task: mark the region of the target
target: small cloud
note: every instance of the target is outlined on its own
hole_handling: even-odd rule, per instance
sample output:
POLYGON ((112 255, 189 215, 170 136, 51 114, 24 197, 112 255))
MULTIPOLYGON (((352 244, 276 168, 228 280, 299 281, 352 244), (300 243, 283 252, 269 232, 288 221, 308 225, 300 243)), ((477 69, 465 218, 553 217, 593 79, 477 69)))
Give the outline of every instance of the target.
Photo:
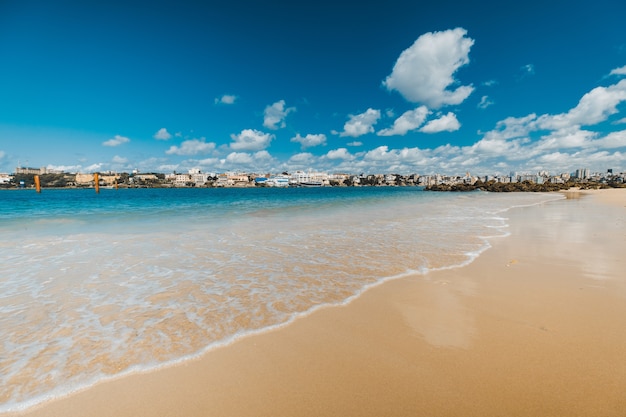
POLYGON ((354 158, 353 155, 348 152, 346 148, 341 148, 329 151, 326 155, 327 158, 333 160, 339 159, 344 160, 350 160, 354 158))
POLYGON ((94 164, 93 164, 83 168, 85 172, 91 173, 100 171, 102 169, 103 165, 102 163, 96 163, 94 164))
POLYGON ((313 154, 306 152, 302 152, 304 153, 299 153, 294 155, 289 158, 289 162, 292 163, 307 163, 311 161, 311 160, 315 158, 313 154))
POLYGON ((448 114, 441 117, 437 119, 429 121, 420 131, 426 133, 438 133, 444 131, 452 132, 460 129, 460 124, 457 119, 454 113, 450 112, 448 114))
POLYGON ((215 104, 221 104, 230 105, 234 104, 237 98, 237 96, 233 95, 228 95, 226 94, 221 97, 214 100, 215 104))
POLYGON ((613 69, 610 73, 610 75, 626 75, 626 65, 624 66, 619 68, 613 69))
POLYGON ((210 142, 206 142, 204 137, 200 139, 195 139, 183 141, 180 146, 171 146, 165 153, 169 155, 191 155, 204 154, 212 152, 215 148, 217 144, 210 142))
POLYGON ((521 67, 520 66, 518 77, 517 75, 517 80, 519 81, 531 76, 535 74, 535 68, 533 64, 527 64, 521 67))
POLYGON ((344 131, 338 134, 342 137, 358 137, 369 133, 373 133, 374 131, 373 125, 375 125, 381 116, 380 110, 368 108, 366 112, 356 115, 349 115, 350 120, 344 124, 344 131))
POLYGON ((482 97, 477 107, 481 109, 485 109, 490 106, 494 104, 494 102, 489 99, 487 95, 483 96, 482 97))
POLYGON ((463 27, 450 30, 426 33, 422 35, 408 48, 401 53, 394 66, 392 72, 382 84, 390 91, 397 90, 408 102, 421 103, 435 109, 448 105, 456 105, 461 103, 475 90, 472 85, 460 85, 453 90, 447 89, 459 83, 454 76, 459 68, 469 63, 469 51, 474 43, 473 39, 466 37, 467 32, 463 27))
POLYGON ((273 130, 286 127, 285 119, 288 114, 296 110, 296 107, 285 108, 285 100, 281 100, 271 105, 266 107, 264 113, 264 121, 263 126, 273 130))
POLYGON ((176 132, 174 136, 179 138, 182 137, 182 132, 176 132))
POLYGON ((404 135, 408 132, 419 128, 430 113, 430 112, 426 106, 421 106, 413 110, 407 111, 394 121, 393 127, 381 130, 376 134, 379 136, 383 136, 404 135))
POLYGON ((103 146, 114 147, 122 145, 122 144, 130 142, 129 138, 118 135, 115 135, 114 137, 102 143, 103 146))
POLYGON ((172 136, 167 130, 166 128, 161 128, 153 135, 154 139, 161 140, 169 140, 172 136))
POLYGON ((308 134, 304 137, 300 136, 298 133, 295 137, 291 138, 291 142, 297 142, 301 144, 302 150, 308 147, 312 147, 320 145, 326 145, 326 135, 322 134, 308 134))
POLYGON ((259 151, 268 147, 275 136, 274 135, 251 129, 243 129, 239 135, 232 134, 231 137, 234 142, 230 144, 230 148, 235 151, 259 151))
POLYGON ((482 83, 482 85, 486 87, 491 87, 498 84, 498 81, 494 80, 489 80, 482 83))
POLYGON ((362 146, 363 144, 362 142, 358 141, 355 141, 347 143, 347 146, 356 147, 362 146))

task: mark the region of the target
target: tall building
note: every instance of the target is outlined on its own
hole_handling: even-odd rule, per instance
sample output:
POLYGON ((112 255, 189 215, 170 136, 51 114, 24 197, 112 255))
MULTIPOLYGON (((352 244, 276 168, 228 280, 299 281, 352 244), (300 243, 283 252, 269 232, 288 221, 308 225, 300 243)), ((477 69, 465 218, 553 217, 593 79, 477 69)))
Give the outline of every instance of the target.
POLYGON ((590 176, 590 170, 587 168, 581 168, 576 170, 575 177, 579 179, 588 179, 590 176))

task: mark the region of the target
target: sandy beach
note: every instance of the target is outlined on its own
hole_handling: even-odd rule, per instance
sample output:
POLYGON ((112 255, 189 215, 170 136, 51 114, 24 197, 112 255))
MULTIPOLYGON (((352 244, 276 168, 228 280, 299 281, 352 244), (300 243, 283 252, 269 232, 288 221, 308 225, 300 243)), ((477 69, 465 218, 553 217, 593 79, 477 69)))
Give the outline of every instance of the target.
POLYGON ((77 417, 94 416, 468 416, 624 416, 626 408, 626 242, 626 189, 567 193, 568 199, 509 211, 511 236, 491 239, 491 247, 469 266, 394 280, 375 287, 345 306, 324 308, 283 328, 243 339, 178 366, 106 382, 66 398, 50 402, 21 415, 77 417))

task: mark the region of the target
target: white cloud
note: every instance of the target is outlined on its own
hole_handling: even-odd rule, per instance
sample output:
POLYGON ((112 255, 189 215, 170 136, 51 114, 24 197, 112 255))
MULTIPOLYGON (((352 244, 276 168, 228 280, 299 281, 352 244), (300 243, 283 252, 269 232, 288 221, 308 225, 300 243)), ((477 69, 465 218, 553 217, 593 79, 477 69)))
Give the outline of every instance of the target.
POLYGON ((274 137, 274 135, 251 129, 243 129, 239 135, 232 134, 231 137, 234 142, 230 144, 230 148, 235 151, 256 151, 264 149, 269 146, 274 137))
POLYGON ((299 164, 304 163, 308 163, 315 159, 314 155, 310 153, 306 152, 295 154, 289 158, 289 163, 299 164))
POLYGON ((616 148, 626 148, 626 130, 620 131, 612 132, 603 137, 593 142, 592 145, 596 146, 599 148, 609 149, 616 148))
POLYGON ((234 104, 237 98, 237 96, 233 95, 228 95, 226 94, 221 97, 217 98, 215 98, 215 104, 225 104, 229 105, 234 104))
POLYGON ((112 162, 116 164, 127 164, 129 159, 116 155, 112 158, 112 162))
POLYGON ((233 152, 226 156, 226 162, 230 163, 239 164, 249 164, 253 162, 253 157, 249 153, 241 152, 233 152))
POLYGON ((484 95, 485 96, 482 96, 480 101, 477 107, 481 109, 485 109, 490 106, 494 104, 494 102, 490 100, 488 96, 484 95))
POLYGON ((543 115, 537 121, 538 127, 542 129, 554 130, 576 125, 594 125, 604 121, 610 116, 618 112, 617 107, 620 103, 626 101, 626 78, 618 83, 607 87, 597 87, 584 95, 580 100, 577 106, 566 113, 555 115, 543 115))
POLYGON ((431 108, 439 108, 443 106, 461 104, 475 89, 471 85, 460 86, 453 90, 448 90, 449 86, 453 86, 458 83, 454 76, 459 68, 469 63, 469 51, 474 43, 473 39, 465 37, 467 31, 461 27, 456 29, 437 32, 431 32, 421 35, 412 46, 402 52, 395 64, 391 74, 387 77, 383 83, 389 90, 397 90, 406 100, 425 104, 431 108))
POLYGON ((166 128, 161 128, 153 135, 154 139, 161 140, 169 140, 172 136, 167 130, 166 128))
POLYGON ((299 133, 295 137, 291 138, 291 142, 297 142, 301 144, 302 150, 308 147, 312 147, 320 145, 325 145, 327 140, 326 135, 322 134, 308 134, 303 138, 299 133))
POLYGON ((232 152, 227 155, 226 158, 220 161, 224 165, 226 165, 232 168, 253 170, 258 169, 271 169, 273 162, 272 156, 265 149, 254 153, 240 152, 232 152))
POLYGON ((421 106, 413 110, 407 111, 394 121, 393 127, 380 130, 376 135, 383 136, 404 135, 409 131, 415 130, 421 126, 425 120, 427 116, 431 113, 426 106, 421 106))
POLYGON ((532 144, 533 153, 537 153, 546 150, 556 149, 579 148, 590 146, 592 143, 593 139, 597 137, 597 133, 580 129, 576 126, 572 127, 564 128, 550 133, 550 134, 542 136, 540 140, 532 144))
POLYGON ((349 115, 349 121, 344 124, 344 131, 339 134, 342 137, 357 137, 374 132, 373 124, 374 126, 381 117, 380 110, 368 108, 366 112, 356 115, 349 115))
POLYGON ((285 119, 288 114, 296 110, 296 107, 285 108, 285 100, 281 100, 265 108, 264 115, 264 121, 263 126, 273 130, 280 128, 284 128, 286 126, 285 119))
POLYGON ((626 75, 626 64, 625 66, 618 68, 613 69, 610 73, 610 75, 626 75))
POLYGON ((273 159, 269 152, 265 150, 263 150, 256 152, 254 155, 254 159, 257 161, 267 161, 273 159))
POLYGON ((358 141, 354 141, 347 143, 347 146, 356 147, 362 146, 363 144, 362 142, 358 141))
POLYGON ((72 173, 80 172, 84 172, 82 165, 59 165, 48 164, 47 169, 51 170, 67 172, 72 173))
POLYGON ((444 131, 452 132, 458 130, 461 126, 454 113, 449 112, 445 115, 440 117, 440 118, 429 121, 420 131, 426 133, 436 133, 444 131))
POLYGON ((90 173, 97 172, 102 170, 103 164, 101 163, 96 163, 83 168, 84 172, 90 173))
POLYGON ((215 157, 210 157, 212 158, 206 158, 198 160, 195 161, 198 165, 204 168, 212 168, 219 164, 220 160, 219 159, 215 157))
POLYGON ((200 139, 193 139, 182 142, 180 146, 172 146, 164 153, 171 155, 191 155, 204 154, 214 151, 216 146, 214 142, 206 142, 204 137, 200 139))
POLYGON ((535 73, 535 68, 533 64, 526 64, 520 68, 520 70, 522 73, 522 75, 534 75, 535 73))
POLYGON ((103 146, 114 147, 122 145, 122 144, 130 142, 129 138, 118 135, 115 135, 114 137, 102 143, 103 146))
POLYGON ((337 148, 339 149, 332 150, 328 152, 325 156, 329 159, 336 159, 349 160, 353 159, 353 155, 349 153, 347 149, 345 148, 337 148))

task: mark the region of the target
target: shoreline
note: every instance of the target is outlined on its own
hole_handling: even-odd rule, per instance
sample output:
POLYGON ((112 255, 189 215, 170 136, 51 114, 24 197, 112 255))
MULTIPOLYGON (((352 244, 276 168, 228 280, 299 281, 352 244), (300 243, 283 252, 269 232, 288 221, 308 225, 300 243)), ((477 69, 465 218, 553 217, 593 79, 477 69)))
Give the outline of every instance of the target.
MULTIPOLYGON (((211 350, 200 358, 149 373, 134 374, 101 383, 65 398, 54 400, 23 412, 4 414, 42 416, 125 415, 396 415, 551 415, 560 410, 571 415, 588 415, 591 408, 576 410, 565 408, 567 401, 541 410, 535 402, 519 403, 525 391, 519 381, 534 382, 528 374, 538 370, 534 363, 521 366, 513 359, 525 353, 515 342, 525 345, 534 360, 548 369, 554 368, 550 362, 541 362, 543 355, 554 359, 555 348, 567 348, 566 342, 576 335, 565 318, 574 313, 559 298, 579 298, 568 279, 553 276, 544 283, 538 278, 547 271, 570 277, 584 288, 594 288, 573 263, 577 257, 559 261, 556 269, 538 247, 523 248, 529 241, 523 226, 527 217, 558 211, 558 205, 578 202, 556 201, 542 205, 511 209, 506 216, 511 218, 511 236, 489 239, 491 246, 470 265, 387 281, 367 290, 347 305, 324 307, 277 329, 244 337, 229 345, 211 350), (550 306, 558 305, 561 316, 543 310, 536 300, 529 305, 516 305, 518 294, 525 293, 531 300, 538 295, 533 291, 538 289, 550 306), (568 329, 568 340, 559 340, 559 329, 568 329), (508 381, 510 389, 501 392, 502 384, 508 381), (509 375, 502 375, 498 369, 514 371, 509 375), (499 395, 488 398, 494 388, 499 395), (540 320, 542 313, 553 320, 540 320), (554 337, 546 343, 545 335, 554 337)), ((581 200, 587 206, 609 213, 626 204, 625 191, 608 192, 600 190, 581 200), (609 194, 619 195, 611 202, 599 202, 609 194)), ((604 293, 600 303, 594 299, 592 311, 610 306, 618 309, 613 320, 616 341, 626 341, 622 317, 626 317, 626 308, 604 293)), ((616 286, 618 297, 626 296, 626 284, 612 280, 599 282, 616 286)), ((626 399, 609 405, 608 411, 626 409, 626 399)), ((618 388, 626 383, 626 370, 616 382, 618 388)), ((531 400, 542 394, 529 386, 531 400)), ((555 243, 546 235, 543 249, 555 243)), ((559 368, 561 374, 576 378, 566 369, 559 368)), ((602 236, 601 243, 609 246, 608 236, 602 236)), ((620 345, 611 342, 611 353, 620 345)), ((566 391, 559 396, 572 400, 566 391)))

